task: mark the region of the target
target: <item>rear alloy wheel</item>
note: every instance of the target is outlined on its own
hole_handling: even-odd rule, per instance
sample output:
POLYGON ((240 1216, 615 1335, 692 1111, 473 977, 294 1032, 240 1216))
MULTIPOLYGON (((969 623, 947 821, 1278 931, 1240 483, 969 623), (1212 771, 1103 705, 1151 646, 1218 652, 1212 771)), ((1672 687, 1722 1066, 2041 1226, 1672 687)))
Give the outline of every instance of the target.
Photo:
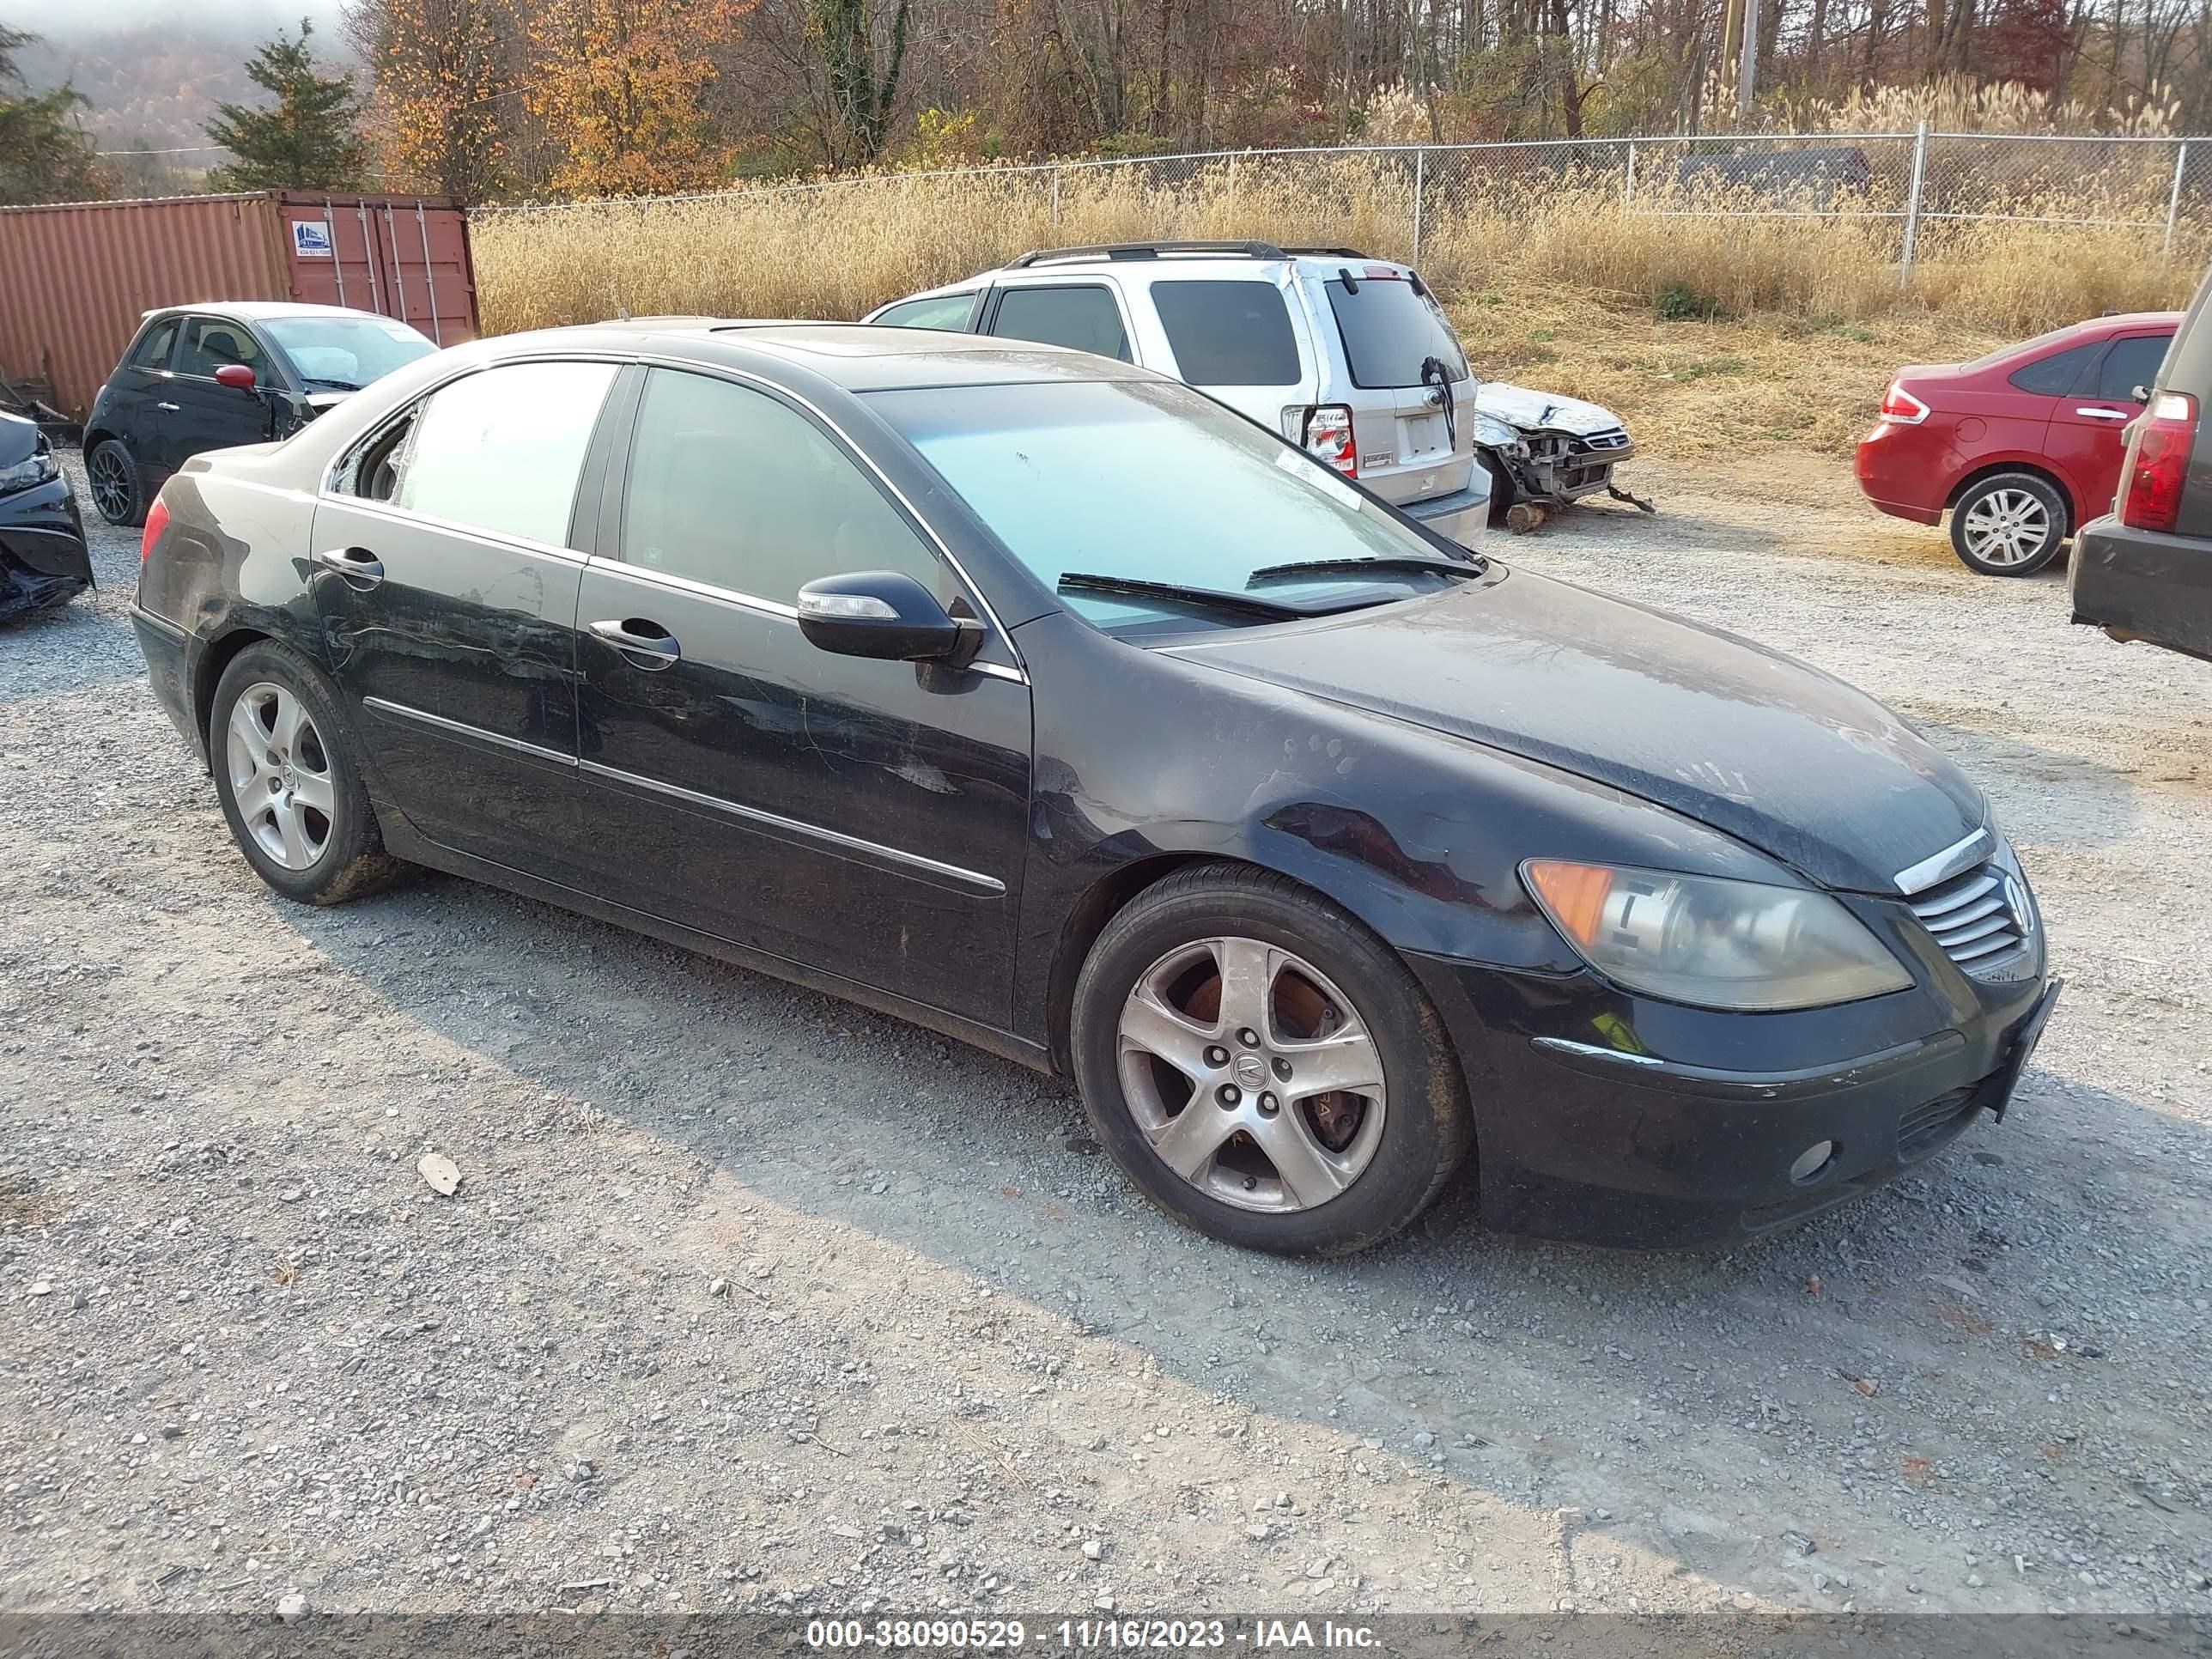
POLYGON ((1472 1135, 1458 1067, 1419 988, 1395 957, 1356 922, 1291 882, 1256 870, 1203 867, 1168 878, 1117 916, 1094 948, 1077 988, 1073 1042, 1083 1097, 1102 1143, 1155 1202, 1196 1230, 1242 1246, 1296 1255, 1334 1255, 1359 1249, 1394 1234, 1425 1210, 1463 1155, 1472 1135))
POLYGON ((2068 513, 2063 498, 2048 481, 2032 472, 2000 473, 1978 482, 1961 495, 1953 509, 1949 534, 1960 560, 1979 574, 2003 576, 2026 575, 2045 568, 2058 553, 2068 530, 2068 513))
POLYGON ((265 640, 249 646, 229 663, 216 689, 209 736, 218 796, 231 830, 253 869, 271 889, 300 902, 335 904, 383 885, 405 867, 384 852, 374 811, 351 755, 350 738, 332 691, 305 658, 286 647, 265 640))
POLYGON ((110 525, 135 527, 143 522, 145 510, 140 474, 132 458, 120 440, 102 441, 86 458, 88 487, 95 508, 110 525))

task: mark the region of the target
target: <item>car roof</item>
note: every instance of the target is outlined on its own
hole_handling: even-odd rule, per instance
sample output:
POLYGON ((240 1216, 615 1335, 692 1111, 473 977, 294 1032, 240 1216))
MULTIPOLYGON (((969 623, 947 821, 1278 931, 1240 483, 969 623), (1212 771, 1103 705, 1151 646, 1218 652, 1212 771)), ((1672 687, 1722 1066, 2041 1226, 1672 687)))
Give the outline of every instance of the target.
POLYGON ((143 319, 175 314, 203 313, 216 313, 250 322, 301 316, 366 317, 388 322, 398 320, 378 313, 351 307, 290 301, 210 300, 156 307, 143 313, 143 319))
POLYGON ((1409 272, 1413 267, 1347 247, 1281 247, 1265 243, 1157 242, 1103 245, 1036 251, 961 280, 902 296, 886 305, 968 294, 992 282, 1010 276, 1045 277, 1068 273, 1096 274, 1108 270, 1139 281, 1188 279, 1196 271, 1209 277, 1249 273, 1258 278, 1274 267, 1311 268, 1328 274, 1350 263, 1409 272))
POLYGON ((762 368, 761 358, 777 360, 853 392, 945 386, 1165 379, 1141 368, 1056 346, 933 330, 890 330, 860 324, 657 318, 612 322, 498 337, 480 346, 494 358, 569 344, 604 350, 613 339, 624 339, 629 348, 734 368, 762 368))
POLYGON ((2138 328, 2178 328, 2184 314, 2179 310, 2109 314, 2083 320, 2046 337, 2053 344, 2099 338, 2138 328))

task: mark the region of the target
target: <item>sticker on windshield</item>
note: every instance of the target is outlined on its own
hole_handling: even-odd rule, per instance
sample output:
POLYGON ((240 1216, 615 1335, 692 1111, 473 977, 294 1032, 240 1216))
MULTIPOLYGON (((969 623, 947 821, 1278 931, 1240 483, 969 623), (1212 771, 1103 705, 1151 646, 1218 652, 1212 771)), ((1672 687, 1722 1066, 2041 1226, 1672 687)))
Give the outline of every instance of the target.
POLYGON ((310 220, 291 221, 291 229, 295 257, 313 258, 331 258, 334 256, 330 227, 324 222, 310 220))
POLYGON ((1356 512, 1364 507, 1364 496, 1324 465, 1291 447, 1278 451, 1273 464, 1302 482, 1356 512))

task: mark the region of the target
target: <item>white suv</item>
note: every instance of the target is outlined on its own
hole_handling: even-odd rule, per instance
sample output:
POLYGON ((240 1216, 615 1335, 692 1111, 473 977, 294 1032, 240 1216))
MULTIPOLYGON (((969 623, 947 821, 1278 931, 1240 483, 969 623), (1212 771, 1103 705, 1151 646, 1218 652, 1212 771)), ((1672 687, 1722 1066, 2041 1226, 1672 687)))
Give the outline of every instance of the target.
POLYGON ((866 317, 866 323, 982 333, 1072 347, 1146 367, 1176 377, 1307 448, 1431 530, 1473 547, 1487 525, 1492 477, 1475 455, 1476 383, 1443 312, 1413 269, 1345 249, 1283 249, 1267 243, 1166 241, 1060 249, 1025 254, 1006 267, 886 305, 866 317))

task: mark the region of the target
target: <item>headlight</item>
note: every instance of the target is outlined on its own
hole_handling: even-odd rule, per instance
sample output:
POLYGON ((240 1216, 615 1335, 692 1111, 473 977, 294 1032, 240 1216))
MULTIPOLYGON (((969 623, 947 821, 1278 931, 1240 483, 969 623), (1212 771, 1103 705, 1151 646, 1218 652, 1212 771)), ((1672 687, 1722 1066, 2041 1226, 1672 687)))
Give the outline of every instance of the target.
POLYGON ((1552 860, 1531 860, 1523 866, 1524 880, 1547 916, 1589 965, 1626 988, 1694 1006, 1755 1011, 1776 1011, 1839 1003, 1907 988, 1914 982, 1899 961, 1838 902, 1822 893, 1741 881, 1552 860))
POLYGON ((58 476, 59 467, 50 450, 41 448, 27 459, 0 470, 0 494, 6 494, 47 482, 58 476))

